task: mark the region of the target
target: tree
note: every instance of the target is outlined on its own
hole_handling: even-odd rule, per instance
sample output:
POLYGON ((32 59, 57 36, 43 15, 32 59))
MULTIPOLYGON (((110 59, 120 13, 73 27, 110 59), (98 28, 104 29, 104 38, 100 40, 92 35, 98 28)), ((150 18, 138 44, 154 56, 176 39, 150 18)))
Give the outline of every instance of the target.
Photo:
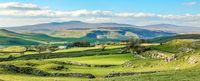
POLYGON ((47 50, 47 46, 45 45, 39 44, 41 45, 39 45, 35 47, 39 53, 39 55, 42 51, 46 51, 47 50))
POLYGON ((46 42, 47 45, 46 50, 50 51, 50 53, 51 53, 58 50, 58 46, 54 46, 50 44, 52 43, 49 42, 46 42))
POLYGON ((103 44, 101 46, 101 51, 105 51, 106 46, 103 44))
POLYGON ((21 55, 24 55, 26 51, 27 52, 29 48, 28 46, 24 46, 24 50, 21 51, 21 55))
POLYGON ((73 46, 78 47, 89 47, 90 46, 90 42, 84 41, 78 41, 76 42, 75 43, 74 41, 73 46))
POLYGON ((51 53, 58 50, 58 46, 48 46, 48 48, 47 48, 50 52, 51 53))
POLYGON ((126 47, 123 49, 121 53, 131 52, 133 54, 139 54, 145 51, 147 49, 143 46, 141 46, 141 43, 145 42, 143 41, 145 40, 137 39, 130 39, 126 41, 127 43, 126 42, 126 47))

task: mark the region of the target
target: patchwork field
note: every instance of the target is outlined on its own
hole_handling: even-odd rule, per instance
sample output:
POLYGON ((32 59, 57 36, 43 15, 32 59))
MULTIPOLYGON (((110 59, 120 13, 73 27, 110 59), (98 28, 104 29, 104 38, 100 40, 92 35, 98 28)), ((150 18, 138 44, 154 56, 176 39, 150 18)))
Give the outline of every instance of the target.
MULTIPOLYGON (((106 49, 102 51, 100 47, 87 47, 83 48, 77 47, 66 49, 56 51, 52 53, 43 53, 39 54, 36 52, 28 52, 23 54, 1 53, 0 56, 0 81, 198 81, 200 77, 200 67, 199 63, 200 55, 200 44, 199 40, 189 40, 184 39, 180 40, 173 40, 168 42, 161 45, 157 44, 145 44, 145 46, 151 49, 144 52, 139 55, 135 55, 128 52, 126 53, 121 53, 120 50, 125 46, 121 45, 110 45, 106 46, 106 49)), ((14 48, 18 50, 22 50, 22 48, 15 46, 14 48)), ((2 50, 7 50, 11 48, 1 49, 2 50)))

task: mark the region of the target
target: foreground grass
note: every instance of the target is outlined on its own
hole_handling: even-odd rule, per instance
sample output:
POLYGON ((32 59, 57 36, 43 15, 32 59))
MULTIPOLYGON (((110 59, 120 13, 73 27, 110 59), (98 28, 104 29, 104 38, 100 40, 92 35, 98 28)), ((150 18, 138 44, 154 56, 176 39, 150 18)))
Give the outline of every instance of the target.
POLYGON ((157 73, 151 74, 138 75, 130 76, 119 77, 111 78, 99 78, 93 79, 77 78, 61 77, 44 77, 34 76, 19 74, 0 74, 0 79, 6 81, 199 81, 200 76, 200 72, 199 68, 192 68, 188 69, 175 71, 170 71, 157 73))
POLYGON ((77 78, 63 77, 46 77, 34 76, 19 74, 0 74, 0 81, 2 80, 5 81, 89 81, 89 79, 81 78, 77 78))
POLYGON ((106 79, 96 80, 94 81, 200 81, 199 79, 200 77, 200 71, 199 69, 189 68, 191 69, 182 70, 174 71, 170 71, 158 73, 150 74, 139 75, 131 76, 119 77, 106 79))
POLYGON ((57 53, 49 54, 28 54, 21 56, 14 60, 8 61, 0 62, 0 64, 10 64, 15 65, 21 67, 30 67, 34 68, 51 73, 90 73, 96 76, 96 78, 94 79, 79 78, 61 77, 44 77, 21 74, 18 74, 12 73, 8 71, 2 70, 0 70, 0 80, 11 81, 67 81, 199 81, 200 75, 200 66, 199 62, 194 64, 192 64, 188 63, 188 58, 192 56, 192 57, 196 57, 199 61, 200 57, 199 55, 200 51, 198 46, 197 48, 193 43, 193 41, 181 40, 177 40, 179 41, 173 41, 163 45, 146 45, 149 46, 154 50, 160 51, 165 54, 175 54, 179 56, 179 58, 170 62, 165 62, 164 60, 160 59, 151 58, 147 56, 144 56, 145 58, 138 57, 137 55, 127 54, 119 54, 119 48, 122 46, 113 46, 107 47, 105 51, 101 51, 100 49, 95 47, 81 48, 74 48, 63 50, 57 51, 57 53), (132 72, 147 72, 149 71, 161 71, 161 72, 150 74, 146 74, 129 76, 109 78, 104 77, 110 73, 114 73, 121 72, 119 73, 132 72), (85 64, 96 65, 114 65, 116 66, 104 67, 91 67, 76 65, 54 63, 57 62, 69 62, 67 61, 85 64), (196 51, 195 52, 189 53, 181 52, 176 49, 178 49, 183 46, 187 46, 188 48, 192 48, 196 51), (57 67, 62 65, 65 69, 57 70, 51 68, 53 67, 57 67), (192 42, 192 46, 190 46, 191 44, 192 42))

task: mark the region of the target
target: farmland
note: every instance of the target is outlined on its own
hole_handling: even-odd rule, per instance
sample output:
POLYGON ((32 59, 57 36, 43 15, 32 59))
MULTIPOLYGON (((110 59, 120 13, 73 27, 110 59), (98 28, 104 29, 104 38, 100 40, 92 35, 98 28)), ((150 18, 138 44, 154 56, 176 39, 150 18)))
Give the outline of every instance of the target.
MULTIPOLYGON (((58 50, 52 53, 45 52, 40 54, 36 52, 27 52, 23 54, 13 54, 11 53, 1 54, 0 60, 1 58, 0 66, 1 64, 0 75, 0 79, 7 81, 22 81, 26 80, 33 81, 45 81, 47 80, 52 81, 56 80, 61 81, 86 81, 90 80, 95 81, 122 81, 126 78, 126 81, 138 80, 136 81, 153 80, 161 81, 166 80, 176 81, 179 80, 190 80, 188 81, 196 80, 200 77, 198 68, 200 67, 198 61, 200 57, 199 56, 200 49, 199 46, 199 40, 183 39, 185 40, 173 40, 166 43, 162 45, 155 44, 144 45, 147 47, 151 48, 151 50, 141 53, 142 57, 137 55, 132 54, 128 52, 126 53, 120 53, 120 49, 124 47, 123 45, 107 45, 105 50, 103 52, 100 47, 75 47, 66 49, 58 50), (29 68, 29 72, 24 71, 20 72, 10 69, 4 67, 19 68, 23 70, 29 68), (167 62, 163 57, 167 58, 171 58, 175 53, 177 57, 167 62), (45 75, 38 74, 33 71, 39 71, 44 74, 44 73, 48 73, 45 75), (71 72, 73 75, 68 76, 71 72), (95 76, 92 78, 88 76, 95 76), (8 58, 10 60, 4 60, 8 58)), ((23 47, 17 46, 13 47, 9 47, 1 50, 8 50, 14 48, 18 50, 23 50, 23 47)))

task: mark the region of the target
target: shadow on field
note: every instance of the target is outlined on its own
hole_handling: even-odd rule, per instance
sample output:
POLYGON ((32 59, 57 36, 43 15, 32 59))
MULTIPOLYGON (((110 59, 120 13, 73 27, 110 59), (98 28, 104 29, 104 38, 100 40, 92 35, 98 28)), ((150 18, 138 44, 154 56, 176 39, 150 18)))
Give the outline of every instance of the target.
POLYGON ((87 56, 102 55, 117 54, 119 54, 119 48, 115 49, 108 49, 104 51, 99 50, 101 49, 96 49, 81 51, 75 52, 71 52, 55 53, 48 53, 34 54, 24 55, 17 57, 16 57, 0 58, 0 61, 4 61, 19 60, 30 60, 37 59, 35 60, 46 59, 58 58, 62 58, 77 57, 87 56))

